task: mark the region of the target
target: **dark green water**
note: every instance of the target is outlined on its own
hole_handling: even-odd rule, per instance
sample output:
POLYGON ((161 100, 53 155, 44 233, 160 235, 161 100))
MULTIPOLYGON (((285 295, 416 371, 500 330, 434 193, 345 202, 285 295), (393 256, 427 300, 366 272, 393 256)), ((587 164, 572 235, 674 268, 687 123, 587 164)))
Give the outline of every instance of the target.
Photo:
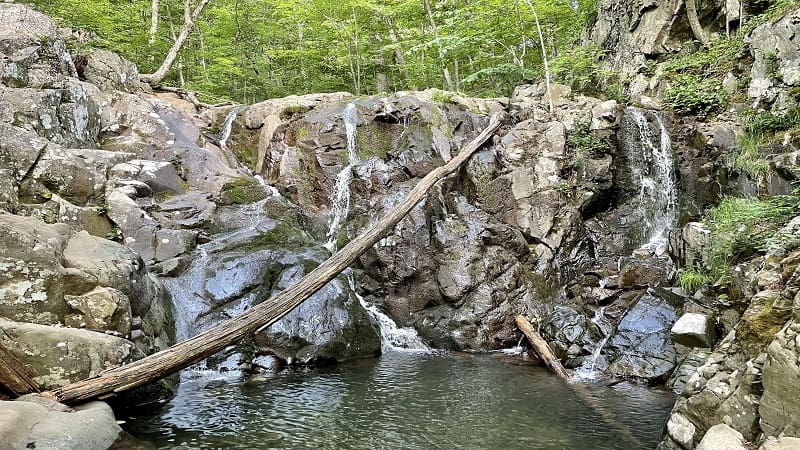
POLYGON ((269 379, 218 383, 183 383, 180 394, 156 416, 129 418, 126 429, 139 439, 152 442, 157 448, 244 449, 290 448, 329 449, 427 449, 431 448, 452 449, 641 449, 655 448, 674 398, 670 393, 624 383, 611 387, 587 384, 571 386, 559 381, 542 368, 527 365, 512 357, 493 355, 390 353, 379 358, 347 363, 324 369, 281 373, 269 379))

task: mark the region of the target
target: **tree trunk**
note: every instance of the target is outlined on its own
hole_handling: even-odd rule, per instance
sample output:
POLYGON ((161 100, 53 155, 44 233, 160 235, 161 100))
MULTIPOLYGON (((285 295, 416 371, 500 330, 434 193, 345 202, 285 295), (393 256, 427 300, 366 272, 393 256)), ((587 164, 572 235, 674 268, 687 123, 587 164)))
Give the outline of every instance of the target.
POLYGON ((424 0, 424 4, 430 24, 434 33, 434 37, 437 41, 437 46, 438 54, 441 66, 447 89, 453 92, 454 88, 453 82, 444 57, 444 53, 439 38, 438 28, 434 19, 429 0, 424 0))
POLYGON ((685 5, 689 23, 693 33, 696 39, 701 42, 704 47, 707 47, 709 43, 708 39, 705 35, 701 25, 699 21, 695 0, 685 0, 685 5))
POLYGON ((534 329, 529 321, 522 315, 515 316, 515 322, 517 326, 527 338, 536 354, 546 365, 553 373, 563 380, 567 381, 571 380, 571 376, 561 363, 555 356, 547 343, 534 329))
POLYGON ((403 52, 399 45, 399 39, 390 16, 385 16, 385 22, 387 26, 389 38, 394 47, 394 51, 395 61, 397 65, 404 83, 408 83, 409 79, 406 63, 403 52))
POLYGON ((159 0, 151 0, 151 24, 149 32, 149 43, 151 46, 154 45, 157 32, 158 28, 159 12, 159 0))
POLYGON ((98 397, 102 398, 152 382, 193 364, 211 355, 260 329, 266 328, 280 319, 335 277, 382 238, 392 232, 394 228, 427 194, 428 190, 440 180, 457 170, 501 125, 501 116, 498 112, 491 119, 489 125, 448 163, 433 170, 420 181, 401 202, 380 220, 292 286, 262 303, 246 311, 242 314, 192 338, 127 365, 102 372, 99 376, 74 383, 43 394, 60 402, 75 403, 98 397))
POLYGON ((34 392, 39 392, 38 386, 32 379, 32 375, 28 373, 20 362, 0 343, 0 387, 4 388, 12 394, 17 396, 34 392))
POLYGON ((193 10, 191 8, 190 0, 185 0, 184 7, 184 24, 180 33, 170 49, 162 64, 157 71, 152 74, 144 74, 139 76, 141 80, 148 83, 153 86, 159 85, 166 76, 177 58, 178 54, 184 45, 189 35, 194 28, 196 22, 203 10, 210 0, 201 0, 193 10))
POLYGON ((551 88, 550 74, 548 61, 546 48, 538 16, 531 0, 526 0, 526 1, 530 8, 534 17, 539 39, 541 50, 545 75, 546 89, 548 100, 549 111, 551 114, 554 110, 551 88))

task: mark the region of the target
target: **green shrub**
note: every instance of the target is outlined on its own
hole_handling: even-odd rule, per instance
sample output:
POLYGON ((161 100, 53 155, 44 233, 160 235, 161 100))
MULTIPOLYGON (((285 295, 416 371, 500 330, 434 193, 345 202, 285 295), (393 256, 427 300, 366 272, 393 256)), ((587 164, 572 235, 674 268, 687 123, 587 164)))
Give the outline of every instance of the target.
POLYGON ((719 81, 713 78, 707 78, 691 74, 674 76, 672 83, 666 93, 665 98, 675 112, 685 114, 693 114, 703 118, 707 117, 710 113, 726 106, 727 102, 727 95, 719 81))
POLYGON ((751 198, 726 198, 708 214, 704 221, 712 234, 711 243, 707 252, 703 257, 704 262, 710 276, 716 278, 720 276, 731 266, 757 253, 766 251, 770 245, 781 237, 775 233, 798 212, 798 197, 794 195, 789 196, 777 196, 763 199, 751 198))
POLYGON ((679 283, 683 289, 689 292, 694 292, 705 283, 709 281, 708 275, 695 267, 686 267, 680 271, 679 278, 679 283))

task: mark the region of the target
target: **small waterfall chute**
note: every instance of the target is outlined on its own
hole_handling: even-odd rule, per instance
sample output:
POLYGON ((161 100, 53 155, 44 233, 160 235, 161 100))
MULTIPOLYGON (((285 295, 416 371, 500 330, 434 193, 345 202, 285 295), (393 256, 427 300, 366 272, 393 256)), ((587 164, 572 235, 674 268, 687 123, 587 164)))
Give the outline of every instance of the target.
POLYGON ((357 134, 358 114, 356 105, 349 102, 343 111, 342 116, 346 132, 346 142, 348 162, 344 168, 337 175, 330 201, 331 205, 331 214, 325 247, 332 253, 336 250, 336 237, 338 232, 345 221, 349 212, 350 204, 350 184, 353 174, 353 167, 360 162, 357 153, 357 134))
POLYGON ((381 336, 381 346, 382 352, 399 351, 428 352, 432 350, 422 340, 414 329, 409 327, 399 327, 396 322, 383 312, 376 306, 366 301, 355 289, 356 285, 352 271, 348 268, 345 272, 348 283, 352 291, 363 307, 375 321, 379 327, 381 336))
POLYGON ((642 244, 661 244, 666 242, 669 230, 674 226, 677 210, 677 192, 674 174, 674 159, 671 139, 665 121, 663 112, 646 110, 629 106, 626 110, 626 121, 627 136, 623 136, 622 145, 628 158, 633 184, 638 187, 638 203, 635 209, 635 216, 642 219, 642 244))

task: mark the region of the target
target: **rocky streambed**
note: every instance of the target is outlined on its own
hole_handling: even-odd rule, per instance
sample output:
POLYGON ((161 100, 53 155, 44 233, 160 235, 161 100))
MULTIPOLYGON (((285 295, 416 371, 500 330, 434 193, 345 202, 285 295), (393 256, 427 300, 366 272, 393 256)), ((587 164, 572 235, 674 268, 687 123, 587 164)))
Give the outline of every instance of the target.
MULTIPOLYGON (((519 420, 497 425, 497 430, 512 430, 544 419, 527 406, 538 395, 570 398, 570 390, 543 380, 535 369, 469 356, 371 358, 392 346, 428 347, 456 352, 489 352, 518 346, 521 337, 512 320, 517 313, 532 318, 565 364, 588 379, 602 374, 667 386, 683 394, 670 417, 664 448, 690 448, 722 423, 752 441, 758 434, 795 436, 793 389, 797 386, 794 338, 796 249, 780 245, 742 268, 737 296, 687 292, 674 286, 677 267, 698 256, 707 234, 699 224, 684 225, 699 209, 751 184, 734 177, 728 152, 736 146, 734 124, 686 122, 647 104, 640 108, 571 93, 569 86, 552 86, 553 113, 547 110, 543 86, 519 86, 510 98, 476 99, 435 90, 363 97, 337 93, 295 96, 249 105, 225 105, 202 109, 173 94, 155 92, 139 83, 135 65, 106 50, 81 50, 79 68, 67 48, 67 36, 47 17, 21 4, 0 3, 0 342, 43 389, 55 388, 148 355, 230 318, 293 284, 388 210, 425 175, 448 160, 486 125, 491 112, 508 111, 510 119, 458 174, 438 184, 415 209, 359 261, 281 321, 184 373, 181 388, 162 418, 136 422, 141 434, 166 446, 197 438, 197 427, 215 427, 198 413, 198 400, 242 409, 242 423, 254 423, 254 402, 290 402, 310 394, 336 403, 305 409, 292 404, 273 412, 276 425, 314 419, 326 427, 346 426, 331 411, 353 418, 354 430, 372 426, 363 413, 380 415, 367 392, 388 390, 387 379, 419 378, 418 388, 444 383, 486 386, 465 402, 474 406, 501 388, 481 382, 510 372, 518 390, 528 376, 538 380, 519 398, 519 420), (256 378, 192 391, 205 371, 238 377, 270 375, 270 382, 256 378), (701 325, 669 333, 685 313, 699 314, 701 325), (187 436, 152 437, 164 427, 187 436), (472 374, 467 379, 454 375, 460 368, 472 374), (390 325, 399 338, 386 340, 390 325), (406 374, 403 363, 420 369, 406 374)), ((665 396, 627 387, 592 391, 625 417, 648 416, 647 447, 655 445, 661 407, 642 411, 648 401, 663 405, 665 396), (624 405, 627 394, 649 400, 624 405)), ((116 408, 162 404, 175 394, 177 377, 109 401, 116 408)), ((0 428, 11 430, 59 411, 57 405, 18 406, 0 409, 0 428)), ((566 431, 543 440, 549 444, 582 443, 584 411, 573 410, 566 431)), ((446 402, 466 395, 460 386, 432 390, 443 403, 418 408, 447 411, 446 402)), ((100 449, 114 441, 86 430, 74 435, 100 449)), ((287 427, 279 437, 258 437, 291 446, 287 427)), ((101 403, 88 408, 108 420, 111 410, 101 403)), ((387 428, 376 439, 388 445, 395 434, 387 428)), ((418 413, 405 414, 410 427, 422 423, 418 413)), ((43 438, 14 434, 20 443, 43 438)), ((368 442, 360 430, 354 445, 368 442)), ((495 404, 499 418, 505 404, 495 404)))

